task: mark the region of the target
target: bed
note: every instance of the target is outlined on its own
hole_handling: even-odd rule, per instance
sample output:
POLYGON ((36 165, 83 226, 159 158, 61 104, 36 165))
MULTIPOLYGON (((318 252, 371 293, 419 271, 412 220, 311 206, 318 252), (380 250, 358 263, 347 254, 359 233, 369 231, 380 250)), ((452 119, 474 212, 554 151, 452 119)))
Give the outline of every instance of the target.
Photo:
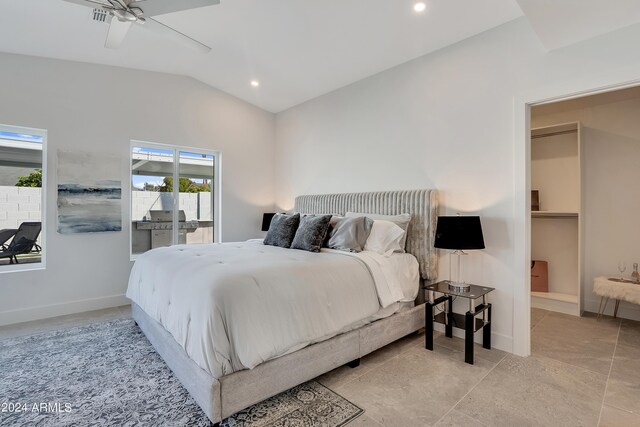
POLYGON ((137 261, 132 271, 127 295, 132 301, 132 316, 160 355, 214 424, 254 404, 342 365, 357 361, 363 356, 421 328, 424 324, 423 300, 415 282, 419 277, 426 280, 435 279, 437 260, 433 244, 438 205, 436 190, 416 190, 408 191, 301 196, 296 199, 295 212, 344 214, 349 211, 393 215, 410 212, 412 218, 407 230, 406 254, 394 254, 388 261, 369 253, 353 254, 324 249, 320 254, 266 246, 256 241, 210 245, 176 246, 152 251, 137 261))

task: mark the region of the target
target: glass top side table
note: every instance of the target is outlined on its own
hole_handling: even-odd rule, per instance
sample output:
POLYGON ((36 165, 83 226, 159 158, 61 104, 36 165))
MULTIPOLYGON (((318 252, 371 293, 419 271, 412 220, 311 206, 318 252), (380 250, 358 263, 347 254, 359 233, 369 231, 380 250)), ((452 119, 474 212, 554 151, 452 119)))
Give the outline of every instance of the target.
POLYGON ((425 298, 425 348, 433 351, 433 338, 434 322, 445 324, 445 336, 451 338, 453 334, 453 327, 465 330, 465 363, 474 364, 474 334, 481 329, 483 330, 483 348, 491 349, 491 304, 487 302, 487 295, 495 288, 470 284, 470 290, 460 291, 449 287, 449 281, 441 281, 436 283, 423 285, 423 289, 427 294, 425 298), (464 298, 469 300, 469 310, 464 314, 454 313, 452 307, 454 298, 464 298), (441 304, 444 304, 444 311, 434 315, 434 308, 441 304), (475 305, 476 300, 482 298, 482 304, 475 305), (442 294, 438 298, 436 294, 442 294), (477 318, 480 314, 483 318, 477 318))

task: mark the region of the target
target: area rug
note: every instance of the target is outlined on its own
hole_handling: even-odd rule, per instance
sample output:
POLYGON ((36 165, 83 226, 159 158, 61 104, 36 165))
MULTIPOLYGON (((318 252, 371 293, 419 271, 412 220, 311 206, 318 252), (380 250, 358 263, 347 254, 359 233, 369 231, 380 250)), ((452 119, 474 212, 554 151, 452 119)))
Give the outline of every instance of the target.
MULTIPOLYGON (((209 420, 172 373, 134 322, 129 318, 23 337, 0 340, 0 426, 83 426, 88 425, 111 426, 210 426, 209 420)), ((314 381, 310 381, 262 402, 223 421, 221 426, 236 427, 299 426, 311 427, 318 426, 335 427, 344 425, 364 412, 360 408, 314 381)))

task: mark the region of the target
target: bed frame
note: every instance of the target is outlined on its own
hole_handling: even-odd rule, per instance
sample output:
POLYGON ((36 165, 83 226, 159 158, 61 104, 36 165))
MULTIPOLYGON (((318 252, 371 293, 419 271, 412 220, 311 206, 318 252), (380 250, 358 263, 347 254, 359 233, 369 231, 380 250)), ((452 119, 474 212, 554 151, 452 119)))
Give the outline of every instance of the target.
MULTIPOLYGON (((266 362, 250 370, 243 370, 216 379, 196 364, 160 323, 151 318, 137 304, 132 304, 132 314, 133 318, 166 363, 213 423, 217 424, 223 419, 259 402, 343 365, 357 366, 360 358, 419 329, 424 326, 423 292, 419 292, 415 307, 286 355, 266 362)), ((435 280, 437 272, 437 256, 433 246, 438 207, 437 192, 433 190, 417 190, 413 191, 401 191, 301 196, 296 198, 295 211, 306 213, 321 213, 343 214, 348 211, 394 215, 409 212, 413 216, 408 229, 407 252, 414 254, 419 261, 421 277, 426 280, 435 280)))

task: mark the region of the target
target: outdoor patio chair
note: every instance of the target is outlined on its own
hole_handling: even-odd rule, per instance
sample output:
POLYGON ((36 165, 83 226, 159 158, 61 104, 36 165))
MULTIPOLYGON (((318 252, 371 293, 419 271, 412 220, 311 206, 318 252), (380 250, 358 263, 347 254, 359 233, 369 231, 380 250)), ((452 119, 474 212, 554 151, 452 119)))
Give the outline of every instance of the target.
POLYGON ((41 222, 23 222, 15 233, 11 242, 6 249, 0 252, 0 259, 5 258, 10 258, 10 264, 18 263, 17 255, 26 254, 30 253, 33 249, 40 250, 40 248, 36 243, 38 237, 41 231, 41 222))
POLYGON ((4 229, 0 230, 0 251, 5 251, 8 247, 8 246, 7 242, 15 235, 18 230, 16 229, 4 229))

